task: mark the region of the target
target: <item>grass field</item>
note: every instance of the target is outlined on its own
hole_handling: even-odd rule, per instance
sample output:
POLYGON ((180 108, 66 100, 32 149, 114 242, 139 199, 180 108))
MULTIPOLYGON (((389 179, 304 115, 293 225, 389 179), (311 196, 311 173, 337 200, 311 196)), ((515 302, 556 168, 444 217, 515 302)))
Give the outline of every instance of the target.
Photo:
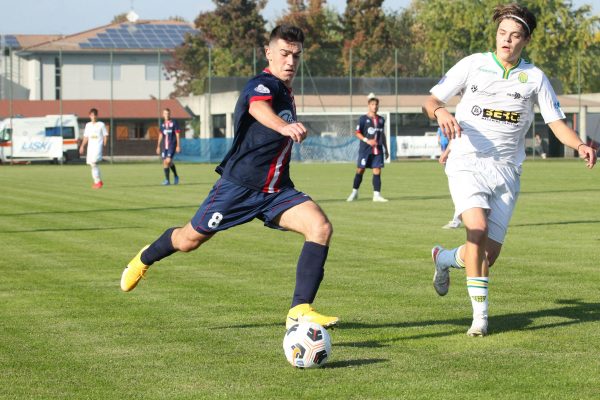
POLYGON ((283 326, 293 289, 296 260, 302 245, 302 237, 265 228, 258 221, 221 233, 195 253, 173 255, 152 267, 147 278, 132 293, 122 293, 118 286, 122 269, 143 245, 154 240, 165 228, 187 223, 217 177, 211 165, 180 164, 181 186, 161 187, 162 169, 159 163, 102 165, 105 188, 92 191, 89 166, 0 166, 0 399, 167 399, 272 399, 287 398, 394 399, 477 398, 500 399, 600 399, 600 182, 597 170, 588 171, 580 161, 526 161, 522 182, 522 192, 501 257, 492 270, 490 284, 490 335, 484 338, 467 338, 471 309, 461 271, 453 271, 450 293, 442 299, 433 291, 430 249, 436 243, 455 247, 464 239, 464 230, 446 231, 439 228, 451 218, 452 206, 442 168, 434 161, 397 162, 384 169, 382 193, 391 201, 385 204, 372 204, 370 178, 365 178, 358 203, 346 203, 355 168, 349 164, 310 164, 291 167, 296 186, 313 196, 329 215, 335 230, 324 281, 315 304, 322 312, 341 316, 340 327, 332 331, 333 355, 327 367, 317 370, 296 370, 288 365, 282 352, 283 326))

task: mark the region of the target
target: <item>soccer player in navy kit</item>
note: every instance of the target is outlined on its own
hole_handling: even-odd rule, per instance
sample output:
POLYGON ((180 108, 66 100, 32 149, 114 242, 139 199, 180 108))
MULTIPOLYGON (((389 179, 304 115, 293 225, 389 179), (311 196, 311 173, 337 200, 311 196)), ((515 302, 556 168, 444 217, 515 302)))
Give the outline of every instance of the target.
POLYGON ((320 207, 307 195, 295 189, 289 175, 289 165, 293 141, 298 143, 306 138, 307 132, 303 124, 296 121, 296 113, 291 84, 297 70, 303 48, 304 34, 299 28, 287 25, 279 25, 271 33, 270 40, 265 52, 269 65, 263 72, 250 80, 239 97, 234 113, 235 135, 232 147, 216 170, 221 176, 190 222, 180 228, 169 228, 153 243, 145 247, 130 262, 121 277, 121 290, 128 291, 133 290, 150 265, 177 251, 189 252, 196 249, 218 232, 259 218, 269 227, 297 232, 304 236, 305 242, 298 261, 296 273, 296 285, 291 306, 286 321, 286 328, 298 322, 315 322, 325 327, 336 325, 338 318, 318 314, 311 305, 322 280, 332 232, 332 225, 320 207))
POLYGON ((377 114, 379 107, 379 99, 371 93, 368 97, 368 106, 369 110, 367 114, 360 117, 356 130, 356 137, 360 140, 356 174, 355 173, 352 192, 347 199, 348 202, 358 199, 358 190, 362 181, 365 168, 372 168, 373 172, 373 186, 374 190, 373 197, 373 202, 387 202, 388 200, 382 197, 380 193, 381 189, 381 170, 384 166, 384 154, 386 159, 389 157, 384 131, 385 119, 381 116, 377 114))
POLYGON ((160 126, 160 131, 157 144, 156 153, 162 156, 165 179, 162 185, 170 185, 170 170, 172 170, 174 174, 174 183, 176 186, 179 182, 179 178, 173 159, 176 152, 180 153, 180 135, 181 131, 177 122, 177 121, 171 119, 171 112, 169 108, 165 108, 163 111, 163 117, 164 119, 160 126))

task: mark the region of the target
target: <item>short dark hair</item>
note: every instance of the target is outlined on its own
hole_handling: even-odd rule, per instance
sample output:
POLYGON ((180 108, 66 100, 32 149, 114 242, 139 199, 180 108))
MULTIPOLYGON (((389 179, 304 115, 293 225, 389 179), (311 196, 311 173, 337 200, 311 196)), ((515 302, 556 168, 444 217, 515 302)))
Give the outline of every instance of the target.
POLYGON ((98 116, 98 110, 95 108, 91 108, 89 112, 89 114, 95 114, 93 115, 98 116))
POLYGON ((163 111, 168 111, 170 114, 171 110, 168 108, 164 108, 163 111))
POLYGON ((510 18, 521 25, 526 33, 527 37, 530 37, 537 25, 536 17, 527 8, 515 3, 509 4, 502 4, 495 7, 493 15, 493 21, 499 25, 501 21, 507 18, 510 18))
POLYGON ((293 25, 282 24, 275 27, 272 31, 269 38, 269 42, 271 42, 278 39, 282 39, 288 42, 298 42, 302 44, 304 43, 304 34, 302 30, 298 27, 293 25))

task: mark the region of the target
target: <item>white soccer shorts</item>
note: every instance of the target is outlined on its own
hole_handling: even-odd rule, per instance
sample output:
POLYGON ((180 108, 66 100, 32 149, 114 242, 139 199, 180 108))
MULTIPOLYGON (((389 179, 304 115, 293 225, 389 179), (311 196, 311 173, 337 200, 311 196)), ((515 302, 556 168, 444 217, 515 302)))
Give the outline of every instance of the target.
POLYGON ((455 207, 455 217, 460 215, 465 211, 472 208, 482 208, 488 210, 488 237, 499 243, 503 243, 507 230, 520 190, 520 171, 518 167, 498 162, 493 157, 462 156, 454 158, 449 158, 445 169, 448 180, 450 191, 455 207))

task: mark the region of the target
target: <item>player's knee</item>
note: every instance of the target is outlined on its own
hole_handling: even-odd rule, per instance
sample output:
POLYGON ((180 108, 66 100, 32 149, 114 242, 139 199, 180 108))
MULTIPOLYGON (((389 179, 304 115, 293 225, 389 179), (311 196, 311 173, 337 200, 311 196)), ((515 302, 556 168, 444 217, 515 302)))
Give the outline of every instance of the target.
POLYGON ((331 238, 333 233, 333 226, 328 220, 324 220, 314 223, 311 227, 310 233, 306 240, 308 240, 322 244, 327 244, 331 238))
POLYGON ((480 245, 485 245, 487 239, 488 233, 488 228, 486 224, 477 224, 479 225, 472 226, 467 229, 467 241, 473 243, 480 245))
POLYGON ((183 239, 185 240, 181 240, 178 247, 179 251, 184 252, 189 252, 197 249, 202 243, 202 241, 193 239, 183 239))

